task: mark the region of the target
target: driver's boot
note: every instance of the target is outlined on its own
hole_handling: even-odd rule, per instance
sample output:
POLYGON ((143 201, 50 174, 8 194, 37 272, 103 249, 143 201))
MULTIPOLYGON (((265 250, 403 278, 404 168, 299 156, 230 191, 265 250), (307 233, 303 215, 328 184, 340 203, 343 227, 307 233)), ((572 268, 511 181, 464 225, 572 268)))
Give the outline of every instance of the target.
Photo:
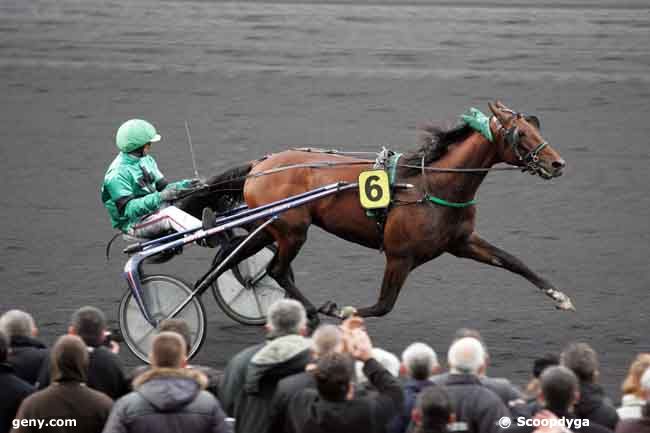
MULTIPOLYGON (((203 230, 208 230, 216 226, 216 219, 214 211, 211 208, 207 207, 203 209, 202 216, 202 226, 203 230)), ((218 233, 214 235, 208 236, 198 242, 201 246, 214 248, 220 245, 220 237, 218 233)))

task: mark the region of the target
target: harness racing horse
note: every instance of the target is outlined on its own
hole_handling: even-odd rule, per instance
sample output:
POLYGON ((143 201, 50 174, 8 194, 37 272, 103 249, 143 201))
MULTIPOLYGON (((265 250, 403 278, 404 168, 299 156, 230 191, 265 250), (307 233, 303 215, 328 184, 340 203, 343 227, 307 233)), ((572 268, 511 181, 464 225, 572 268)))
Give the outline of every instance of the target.
MULTIPOLYGON (((419 150, 402 156, 396 173, 397 181, 412 184, 413 188, 396 190, 382 232, 361 206, 357 190, 345 191, 285 212, 242 249, 235 258, 236 262, 252 255, 268 244, 277 242, 278 252, 267 271, 290 295, 304 304, 311 321, 317 321, 317 313, 335 314, 335 303, 320 311, 298 290, 289 274, 290 265, 306 240, 309 227, 313 224, 338 237, 370 248, 383 250, 387 261, 377 304, 357 310, 359 316, 383 316, 391 311, 409 273, 414 269, 446 252, 462 258, 470 259, 509 270, 527 279, 554 301, 558 309, 575 310, 569 297, 527 267, 521 260, 481 238, 475 231, 476 208, 470 203, 492 165, 504 162, 548 179, 560 176, 566 162, 540 135, 538 118, 517 113, 498 102, 488 104, 493 116, 488 120, 493 142, 466 124, 446 131, 429 125, 421 135, 419 150), (432 195, 439 200, 428 200, 432 195)), ((373 162, 342 155, 296 150, 287 150, 228 171, 209 180, 209 184, 222 189, 188 198, 184 207, 198 213, 203 206, 218 207, 224 191, 234 197, 242 197, 250 209, 339 181, 356 182, 361 171, 372 169, 373 162)))

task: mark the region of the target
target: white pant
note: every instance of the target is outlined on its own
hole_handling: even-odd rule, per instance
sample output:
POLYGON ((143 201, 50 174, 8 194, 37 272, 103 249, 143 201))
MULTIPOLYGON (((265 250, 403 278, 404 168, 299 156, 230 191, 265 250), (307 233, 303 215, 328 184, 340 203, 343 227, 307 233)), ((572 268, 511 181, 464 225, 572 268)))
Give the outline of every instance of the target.
POLYGON ((136 238, 153 239, 157 238, 173 230, 178 232, 201 227, 202 221, 174 206, 169 206, 159 210, 143 219, 129 229, 127 234, 136 238))

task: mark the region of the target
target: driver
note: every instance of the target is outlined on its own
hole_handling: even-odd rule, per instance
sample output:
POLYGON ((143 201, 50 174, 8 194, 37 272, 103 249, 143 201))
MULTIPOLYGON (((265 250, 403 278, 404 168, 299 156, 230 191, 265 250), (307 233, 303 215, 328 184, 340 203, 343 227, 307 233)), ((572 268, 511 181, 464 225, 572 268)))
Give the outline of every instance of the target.
POLYGON ((133 237, 149 239, 156 238, 174 231, 178 232, 201 227, 202 221, 176 207, 170 203, 203 186, 198 179, 188 179, 170 183, 163 176, 150 152, 152 144, 161 140, 161 137, 151 123, 140 119, 131 119, 121 125, 116 134, 116 144, 120 152, 111 164, 106 172, 101 190, 101 199, 109 214, 113 227, 133 237))

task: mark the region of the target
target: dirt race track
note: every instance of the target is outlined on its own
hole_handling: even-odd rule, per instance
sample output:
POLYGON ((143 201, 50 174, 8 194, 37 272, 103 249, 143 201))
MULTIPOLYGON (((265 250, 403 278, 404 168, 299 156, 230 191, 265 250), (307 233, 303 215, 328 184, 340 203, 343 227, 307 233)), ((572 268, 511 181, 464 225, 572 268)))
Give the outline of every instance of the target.
MULTIPOLYGON (((70 313, 85 303, 103 308, 115 326, 118 303, 125 287, 120 275, 124 260, 117 247, 110 263, 104 260, 104 246, 113 233, 98 196, 103 173, 115 154, 113 135, 121 122, 135 116, 150 119, 165 137, 153 150, 168 179, 192 176, 192 166, 183 124, 189 120, 201 175, 213 174, 238 163, 292 146, 316 145, 347 150, 375 150, 386 144, 400 151, 414 148, 416 123, 433 119, 452 126, 460 112, 473 105, 487 111, 487 101, 499 98, 514 108, 539 115, 543 134, 569 163, 564 176, 549 182, 516 172, 490 174, 479 193, 479 230, 484 237, 516 255, 572 297, 578 313, 561 313, 526 280, 493 268, 446 256, 417 269, 407 281, 393 313, 368 322, 375 343, 398 353, 414 339, 429 342, 444 359, 451 335, 461 325, 481 329, 492 355, 491 373, 525 383, 534 358, 574 340, 589 341, 600 353, 603 383, 615 397, 627 366, 636 353, 648 350, 649 226, 648 174, 650 137, 650 12, 644 2, 562 1, 520 2, 516 5, 458 2, 427 5, 414 3, 238 3, 167 1, 40 1, 10 0, 0 3, 0 170, 2 174, 0 272, 2 279, 0 311, 17 307, 33 313, 48 344, 65 331, 70 313)), ((312 229, 308 242, 294 264, 298 284, 318 305, 327 299, 362 307, 375 301, 383 267, 383 256, 312 229)), ((240 326, 223 315, 208 295, 203 298, 210 317, 207 341, 197 361, 220 367, 238 350, 262 338, 262 329, 240 326)), ((164 271, 179 272, 192 281, 208 264, 206 250, 193 249, 164 271)), ((124 349, 121 355, 130 367, 136 360, 124 349)))

